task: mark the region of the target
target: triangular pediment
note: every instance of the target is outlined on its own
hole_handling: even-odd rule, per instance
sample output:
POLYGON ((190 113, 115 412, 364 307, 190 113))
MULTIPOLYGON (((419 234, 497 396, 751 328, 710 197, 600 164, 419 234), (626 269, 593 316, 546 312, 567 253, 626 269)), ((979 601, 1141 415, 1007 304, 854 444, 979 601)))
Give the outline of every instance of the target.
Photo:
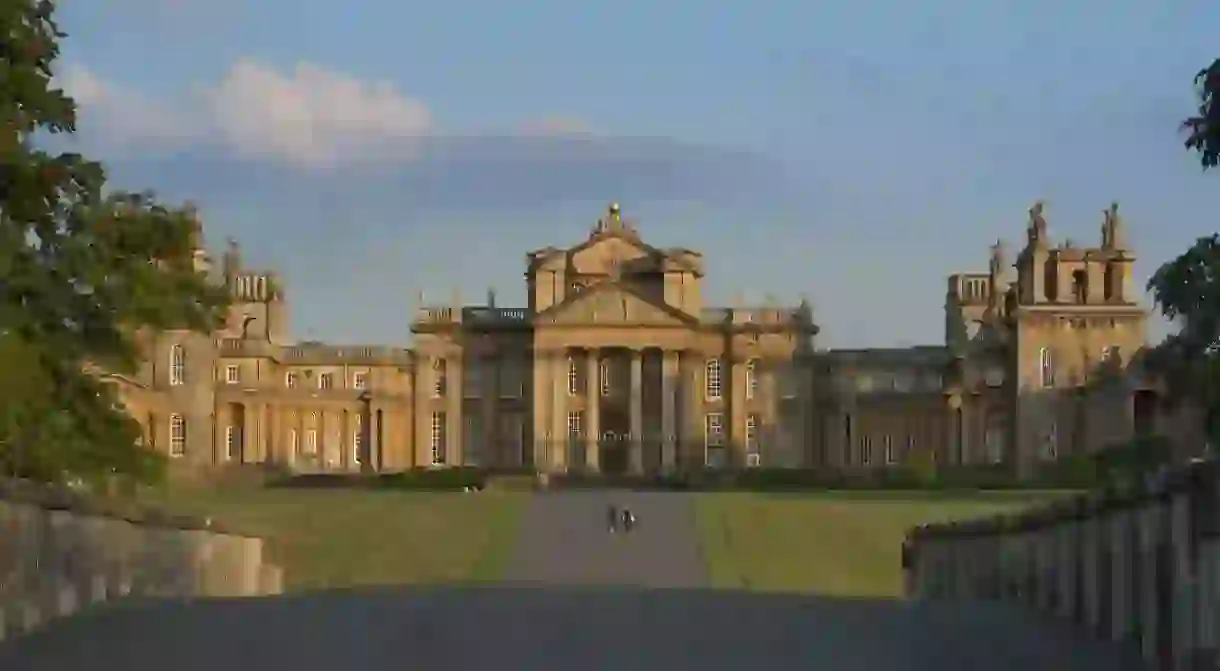
POLYGON ((633 290, 613 282, 605 282, 593 286, 555 306, 538 314, 535 319, 538 324, 605 326, 693 326, 697 323, 693 318, 669 306, 652 301, 633 290))

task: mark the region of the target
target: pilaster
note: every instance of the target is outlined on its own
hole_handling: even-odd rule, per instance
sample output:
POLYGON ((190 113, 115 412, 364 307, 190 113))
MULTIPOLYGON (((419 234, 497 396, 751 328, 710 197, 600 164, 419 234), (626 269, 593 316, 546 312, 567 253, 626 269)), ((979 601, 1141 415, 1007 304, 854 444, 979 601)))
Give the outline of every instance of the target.
POLYGON ((594 473, 600 470, 600 372, 599 349, 590 349, 587 354, 586 363, 585 386, 585 395, 586 421, 585 434, 586 468, 594 473))
POLYGON ((672 472, 675 466, 675 458, 677 426, 675 413, 676 393, 680 388, 678 377, 680 373, 678 353, 666 350, 662 354, 662 372, 661 376, 662 396, 662 468, 663 472, 672 472))
POLYGON ((630 418, 629 471, 633 474, 639 474, 643 472, 643 434, 642 387, 642 352, 634 348, 631 352, 630 375, 630 396, 629 400, 630 418))

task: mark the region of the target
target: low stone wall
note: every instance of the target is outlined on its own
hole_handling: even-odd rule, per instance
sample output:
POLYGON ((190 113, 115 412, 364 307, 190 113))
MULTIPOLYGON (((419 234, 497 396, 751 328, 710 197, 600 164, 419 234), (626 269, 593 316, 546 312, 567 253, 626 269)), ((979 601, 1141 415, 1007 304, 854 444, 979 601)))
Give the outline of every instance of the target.
POLYGON ((32 630, 53 619, 71 615, 89 606, 124 597, 180 598, 257 596, 281 592, 282 571, 263 561, 263 540, 224 532, 205 519, 173 516, 154 511, 84 498, 65 490, 44 488, 26 483, 0 480, 0 640, 32 630))
POLYGON ((1099 637, 1136 644, 1155 669, 1216 669, 1220 657, 1220 462, 1198 462, 1127 490, 1079 496, 1013 515, 911 529, 902 549, 909 596, 926 599, 999 600, 1035 610, 1099 637))

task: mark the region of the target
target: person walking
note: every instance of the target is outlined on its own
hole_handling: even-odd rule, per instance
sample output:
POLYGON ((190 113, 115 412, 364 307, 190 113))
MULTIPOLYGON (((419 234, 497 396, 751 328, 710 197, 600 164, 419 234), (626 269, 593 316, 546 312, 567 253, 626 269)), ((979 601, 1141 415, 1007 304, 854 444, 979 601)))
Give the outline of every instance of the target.
POLYGON ((607 508, 608 531, 614 534, 617 530, 619 519, 619 512, 617 508, 614 504, 610 504, 607 508))
POLYGON ((636 520, 632 512, 625 507, 622 510, 622 523, 624 532, 630 532, 632 529, 636 520))

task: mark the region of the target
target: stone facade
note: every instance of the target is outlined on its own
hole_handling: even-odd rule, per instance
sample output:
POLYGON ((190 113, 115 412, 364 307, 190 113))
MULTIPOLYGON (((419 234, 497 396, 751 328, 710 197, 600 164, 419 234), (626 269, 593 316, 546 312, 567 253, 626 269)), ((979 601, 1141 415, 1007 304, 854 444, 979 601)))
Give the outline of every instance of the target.
POLYGON ((1116 207, 1105 211, 1100 247, 1052 246, 1041 204, 1031 208, 1026 245, 1011 266, 1000 242, 992 250, 988 272, 950 275, 945 307, 945 344, 899 349, 823 350, 814 347, 818 329, 809 304, 717 307, 704 305, 704 258, 695 250, 651 247, 614 204, 583 241, 567 249, 549 247, 527 254, 528 305, 502 308, 491 291, 484 305, 423 306, 413 323, 414 347, 332 345, 289 340, 285 289, 274 273, 247 271, 234 241, 216 270, 203 250, 198 264, 228 282, 236 301, 224 329, 208 336, 167 332, 149 341, 146 365, 136 378, 115 378, 151 444, 188 464, 273 463, 301 470, 396 470, 415 467, 464 465, 568 471, 648 473, 698 466, 878 468, 901 463, 922 447, 947 463, 1006 463, 1027 474, 1040 459, 1103 446, 1157 426, 1132 365, 1145 344, 1146 313, 1131 285, 1133 260, 1116 207))

